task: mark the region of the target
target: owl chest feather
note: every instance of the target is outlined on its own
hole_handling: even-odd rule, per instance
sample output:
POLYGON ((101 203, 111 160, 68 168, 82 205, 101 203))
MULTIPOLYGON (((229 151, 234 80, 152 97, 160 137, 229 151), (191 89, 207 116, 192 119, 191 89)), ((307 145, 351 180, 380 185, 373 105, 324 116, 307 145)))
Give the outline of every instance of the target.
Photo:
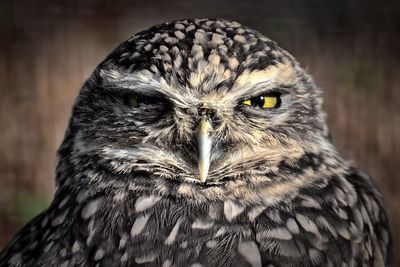
POLYGON ((381 216, 377 200, 366 195, 359 195, 354 191, 344 194, 337 188, 327 186, 326 190, 318 193, 305 190, 297 193, 292 199, 272 205, 248 203, 231 200, 198 203, 180 198, 174 198, 150 194, 134 195, 103 192, 90 196, 82 190, 75 195, 66 195, 57 199, 48 210, 32 222, 33 227, 22 231, 16 245, 17 249, 26 244, 24 251, 8 261, 22 260, 25 255, 33 255, 30 259, 41 264, 57 264, 63 266, 85 265, 96 266, 283 266, 336 266, 344 263, 350 266, 365 263, 382 262, 386 252, 381 249, 385 246, 385 230, 374 222, 381 216))

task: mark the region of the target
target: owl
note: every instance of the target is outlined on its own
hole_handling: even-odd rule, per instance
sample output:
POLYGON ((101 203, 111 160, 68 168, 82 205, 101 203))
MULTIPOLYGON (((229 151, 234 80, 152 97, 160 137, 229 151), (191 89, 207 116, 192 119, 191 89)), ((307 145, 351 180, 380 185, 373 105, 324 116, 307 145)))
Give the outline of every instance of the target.
POLYGON ((194 267, 221 266, 257 267, 266 266, 384 266, 389 262, 391 240, 381 196, 366 174, 342 158, 332 143, 322 108, 321 91, 293 57, 274 42, 254 30, 233 22, 220 19, 188 19, 158 25, 137 34, 122 43, 101 62, 83 86, 76 101, 65 137, 59 149, 55 196, 49 207, 25 226, 0 255, 0 266, 190 266, 194 267))

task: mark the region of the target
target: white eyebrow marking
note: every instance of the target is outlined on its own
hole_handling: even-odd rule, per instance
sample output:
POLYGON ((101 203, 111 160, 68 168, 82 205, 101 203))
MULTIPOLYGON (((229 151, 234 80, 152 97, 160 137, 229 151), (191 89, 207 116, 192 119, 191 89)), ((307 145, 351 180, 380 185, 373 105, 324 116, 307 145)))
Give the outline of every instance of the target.
POLYGON ((271 65, 264 69, 251 71, 248 69, 244 70, 237 78, 234 84, 227 95, 228 99, 226 100, 234 99, 238 99, 245 96, 254 96, 261 93, 274 88, 285 86, 290 86, 297 83, 299 78, 296 74, 295 70, 290 64, 286 63, 279 63, 276 65, 271 65))
POLYGON ((131 90, 133 92, 151 95, 164 95, 169 100, 175 104, 175 106, 186 108, 187 107, 191 107, 198 104, 196 101, 198 98, 197 94, 200 93, 195 90, 191 90, 187 88, 178 87, 174 87, 168 84, 164 78, 147 70, 143 70, 132 73, 126 74, 113 69, 108 70, 100 70, 100 75, 103 80, 102 87, 111 89, 118 87, 121 89, 131 90))
POLYGON ((102 69, 100 72, 100 76, 102 79, 103 87, 108 88, 120 87, 120 88, 133 90, 136 92, 148 93, 152 91, 154 92, 165 93, 161 89, 161 85, 160 78, 156 75, 147 70, 140 71, 130 74, 122 73, 118 71, 113 69, 107 70, 102 69))

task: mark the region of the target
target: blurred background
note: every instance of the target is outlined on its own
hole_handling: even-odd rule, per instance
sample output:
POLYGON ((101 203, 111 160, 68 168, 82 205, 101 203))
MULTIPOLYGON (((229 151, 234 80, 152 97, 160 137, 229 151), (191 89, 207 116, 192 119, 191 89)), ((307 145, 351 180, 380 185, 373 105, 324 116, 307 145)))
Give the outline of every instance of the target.
MULTIPOLYGON (((237 21, 258 30, 277 42, 296 57, 325 91, 325 108, 333 137, 340 152, 370 174, 383 194, 396 244, 395 252, 400 252, 400 36, 400 2, 395 0, 322 1, 318 0, 282 0, 278 1, 208 0, 139 1, 135 0, 87 0, 83 1, 51 0, 34 1, 24 0, 0 0, 0 242, 0 250, 28 220, 47 207, 54 191, 54 169, 56 162, 56 150, 62 140, 74 99, 83 83, 97 65, 116 45, 136 32, 162 22, 181 18, 202 17, 219 17, 237 21)), ((397 257, 395 266, 400 266, 400 257, 397 257)))

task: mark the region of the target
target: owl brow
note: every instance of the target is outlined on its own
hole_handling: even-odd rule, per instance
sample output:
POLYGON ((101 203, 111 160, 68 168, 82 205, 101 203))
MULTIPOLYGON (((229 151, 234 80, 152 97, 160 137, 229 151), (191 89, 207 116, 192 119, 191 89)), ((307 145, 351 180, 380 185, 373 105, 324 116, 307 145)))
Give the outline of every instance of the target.
POLYGON ((161 89, 158 83, 151 83, 153 82, 148 83, 144 81, 135 79, 122 79, 117 81, 116 80, 112 81, 109 80, 103 81, 102 88, 112 93, 114 92, 124 94, 139 94, 143 95, 159 97, 163 97, 167 98, 168 96, 165 91, 161 89))
POLYGON ((292 88, 286 85, 278 86, 274 85, 273 87, 266 87, 271 83, 268 81, 264 82, 258 83, 250 87, 243 89, 244 93, 238 98, 241 99, 247 99, 255 97, 262 95, 271 94, 273 93, 286 94, 290 93, 290 89, 292 88))
POLYGON ((138 73, 129 75, 113 70, 101 70, 100 75, 102 79, 102 88, 112 93, 118 92, 122 94, 130 94, 134 93, 168 99, 169 101, 173 101, 175 105, 183 107, 187 106, 183 99, 173 90, 168 90, 168 89, 163 82, 157 79, 150 79, 142 74, 138 73))
POLYGON ((116 85, 112 86, 112 85, 109 86, 103 86, 104 89, 110 92, 113 92, 119 94, 135 94, 154 97, 159 97, 167 98, 168 96, 161 90, 155 90, 153 87, 149 86, 128 87, 127 87, 116 85))

